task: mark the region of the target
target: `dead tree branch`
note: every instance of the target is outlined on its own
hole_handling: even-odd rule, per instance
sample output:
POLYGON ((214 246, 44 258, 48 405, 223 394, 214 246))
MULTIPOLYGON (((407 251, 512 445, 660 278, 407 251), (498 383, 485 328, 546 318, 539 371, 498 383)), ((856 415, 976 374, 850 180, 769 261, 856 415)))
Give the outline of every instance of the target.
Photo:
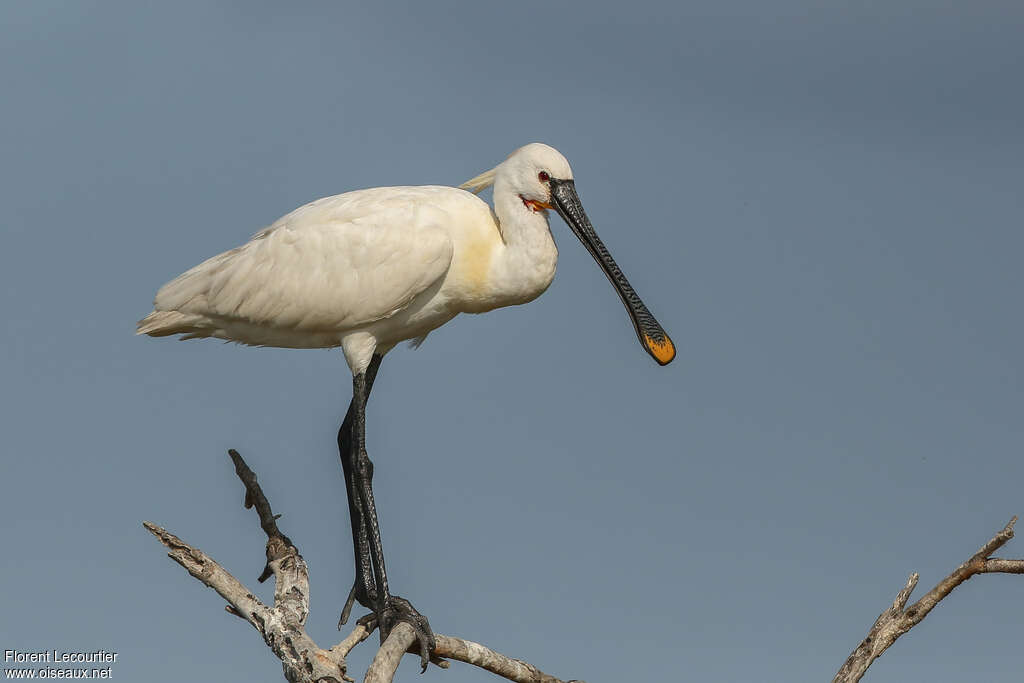
MULTIPOLYGON (((144 521, 144 527, 169 549, 168 556, 227 601, 226 611, 251 623, 282 663, 285 679, 293 683, 340 683, 354 680, 347 676, 346 658, 351 650, 369 637, 376 627, 372 614, 359 620, 349 636, 329 649, 321 649, 306 632, 305 623, 309 613, 309 570, 292 541, 280 531, 269 503, 254 474, 236 450, 228 451, 238 476, 245 486, 245 508, 255 508, 266 537, 266 565, 258 581, 275 576, 274 605, 264 605, 249 589, 209 556, 157 525, 144 521)), ((997 559, 991 555, 1013 538, 1016 516, 977 552, 910 607, 906 605, 920 577, 914 572, 893 602, 877 619, 864 640, 858 645, 833 679, 833 683, 857 683, 872 663, 901 636, 923 620, 939 602, 970 577, 987 573, 1024 574, 1024 560, 997 559)), ((517 683, 583 683, 578 681, 564 682, 523 661, 507 657, 477 643, 435 633, 436 645, 430 661, 441 668, 449 668, 448 658, 473 665, 517 683)), ((408 624, 398 623, 378 650, 364 678, 365 683, 391 683, 402 657, 416 644, 415 632, 408 624)))
MULTIPOLYGON (((321 649, 305 631, 305 623, 309 613, 309 587, 308 568, 294 544, 279 529, 270 505, 253 472, 237 452, 232 449, 229 454, 246 491, 244 503, 246 508, 255 507, 263 530, 267 536, 266 554, 267 562, 259 581, 263 581, 271 575, 275 577, 274 606, 266 606, 244 585, 209 556, 156 524, 144 521, 143 526, 170 550, 168 555, 204 584, 213 589, 228 602, 226 611, 251 623, 282 663, 285 679, 292 683, 340 683, 354 680, 347 676, 346 657, 353 648, 368 638, 375 628, 373 617, 360 619, 351 633, 341 642, 327 650, 321 649)), ((431 662, 442 668, 448 668, 447 658, 478 666, 517 683, 564 683, 525 662, 510 658, 471 641, 436 634, 437 646, 431 657, 431 662)), ((377 653, 364 679, 368 683, 390 683, 402 657, 415 642, 415 632, 407 624, 399 623, 393 629, 377 653)))
POLYGON ((920 577, 917 573, 911 574, 905 586, 897 595, 892 605, 879 616, 866 637, 851 654, 834 678, 832 683, 857 683, 870 665, 903 634, 922 621, 935 606, 958 586, 975 575, 987 573, 1003 573, 1024 574, 1024 560, 1010 560, 990 557, 993 553, 1014 537, 1013 527, 1017 520, 1015 515, 1003 529, 990 540, 976 553, 910 607, 905 607, 920 577))

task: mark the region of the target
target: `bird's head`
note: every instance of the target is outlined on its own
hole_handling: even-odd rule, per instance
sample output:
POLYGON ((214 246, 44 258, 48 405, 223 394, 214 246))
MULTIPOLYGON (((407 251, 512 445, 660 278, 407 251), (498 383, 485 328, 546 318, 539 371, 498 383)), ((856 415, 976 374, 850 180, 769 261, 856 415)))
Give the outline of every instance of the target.
POLYGON ((674 359, 676 353, 672 340, 643 303, 597 235, 585 212, 575 189, 574 177, 570 165, 563 155, 553 148, 542 143, 531 143, 518 149, 496 167, 463 184, 460 188, 476 193, 493 184, 495 199, 518 197, 527 210, 536 213, 551 209, 558 213, 598 263, 617 292, 628 312, 642 346, 660 365, 666 365, 674 359))
POLYGON ((526 208, 535 212, 554 208, 552 201, 552 181, 573 181, 573 176, 571 167, 563 155, 553 148, 543 143, 531 143, 516 150, 501 164, 495 170, 495 191, 518 196, 526 208))

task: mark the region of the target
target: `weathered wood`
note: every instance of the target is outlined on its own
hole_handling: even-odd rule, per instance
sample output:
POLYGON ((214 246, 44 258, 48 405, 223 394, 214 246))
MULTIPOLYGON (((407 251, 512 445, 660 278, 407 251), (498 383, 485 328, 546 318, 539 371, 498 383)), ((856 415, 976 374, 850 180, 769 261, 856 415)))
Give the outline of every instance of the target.
POLYGON ((364 679, 364 683, 390 683, 403 656, 417 640, 414 628, 406 623, 400 622, 392 628, 391 632, 376 654, 370 666, 364 679))
POLYGON ((346 676, 345 656, 339 652, 323 651, 306 633, 304 625, 308 612, 308 574, 305 563, 297 552, 287 554, 272 561, 268 566, 276 579, 275 604, 272 608, 265 605, 245 586, 205 553, 191 546, 156 524, 145 522, 143 526, 170 549, 169 556, 184 567, 191 575, 213 589, 229 603, 229 611, 249 622, 261 635, 267 644, 282 662, 286 680, 296 683, 340 683, 353 680, 346 676))
POLYGON ((1014 537, 1013 527, 1018 519, 1015 515, 1003 529, 985 544, 969 559, 941 581, 918 601, 907 607, 907 602, 919 579, 918 573, 911 574, 905 586, 897 595, 892 605, 879 616, 866 637, 849 656, 834 678, 832 683, 857 683, 870 665, 901 636, 923 620, 939 602, 947 596, 958 586, 973 576, 985 573, 1024 573, 1024 560, 1009 560, 990 557, 994 552, 1014 537))
MULTIPOLYGON (((267 562, 259 581, 272 575, 275 579, 274 606, 266 606, 242 583, 209 556, 158 525, 148 522, 142 523, 169 551, 168 555, 204 584, 213 589, 228 602, 226 611, 245 620, 255 628, 282 663, 285 679, 293 683, 338 683, 354 681, 347 674, 346 657, 353 648, 368 638, 375 629, 373 618, 360 619, 351 633, 339 643, 327 650, 320 648, 306 632, 305 623, 309 613, 309 579, 307 566, 292 541, 280 531, 270 505, 253 472, 235 450, 228 452, 240 479, 246 487, 245 508, 255 508, 267 538, 266 552, 267 562)), ((519 683, 563 683, 526 663, 506 657, 479 644, 437 634, 438 644, 429 661, 442 668, 448 668, 447 657, 475 665, 519 683)), ((364 680, 370 683, 390 683, 402 657, 416 641, 414 630, 408 624, 399 623, 393 629, 373 660, 364 680)))
MULTIPOLYGON (((478 643, 442 635, 436 635, 437 643, 435 654, 442 657, 464 662, 479 667, 517 683, 563 683, 561 680, 543 672, 533 665, 518 659, 513 659, 492 650, 478 643)), ((581 681, 571 680, 564 683, 584 683, 581 681)))
MULTIPOLYGON (((360 619, 346 638, 328 650, 321 649, 304 630, 309 611, 309 570, 294 544, 278 528, 272 509, 255 476, 235 450, 228 453, 246 490, 245 507, 255 507, 267 539, 267 563, 260 581, 272 575, 275 579, 274 606, 265 605, 212 558, 156 524, 144 521, 144 526, 169 549, 169 556, 228 602, 227 611, 253 625, 283 664, 285 679, 293 683, 331 683, 354 682, 347 674, 346 656, 376 629, 372 615, 360 619)), ((901 636, 926 617, 936 605, 962 583, 977 574, 992 573, 1024 574, 1024 561, 991 557, 993 553, 1013 538, 1015 517, 978 551, 914 604, 906 606, 920 576, 914 573, 836 674, 833 683, 857 683, 872 663, 901 636)), ((435 633, 436 647, 429 660, 440 668, 448 668, 446 658, 474 665, 517 683, 564 683, 526 662, 505 656, 475 642, 435 633)), ((398 623, 381 646, 367 672, 365 683, 391 683, 403 654, 417 654, 410 649, 417 643, 414 629, 406 623, 398 623)))

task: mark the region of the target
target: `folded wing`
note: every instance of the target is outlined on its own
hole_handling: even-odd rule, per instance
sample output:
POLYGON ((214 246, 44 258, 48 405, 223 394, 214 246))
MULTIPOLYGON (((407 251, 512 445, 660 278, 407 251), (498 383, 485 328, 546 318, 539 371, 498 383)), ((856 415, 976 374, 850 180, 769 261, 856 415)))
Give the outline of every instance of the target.
POLYGON ((252 344, 266 344, 264 332, 320 333, 332 336, 390 316, 407 307, 418 295, 443 278, 451 263, 454 246, 444 225, 451 217, 430 198, 434 188, 376 188, 318 200, 285 216, 244 245, 207 260, 162 287, 155 298, 154 311, 139 323, 138 332, 158 336, 181 333, 191 336, 214 336, 252 344))

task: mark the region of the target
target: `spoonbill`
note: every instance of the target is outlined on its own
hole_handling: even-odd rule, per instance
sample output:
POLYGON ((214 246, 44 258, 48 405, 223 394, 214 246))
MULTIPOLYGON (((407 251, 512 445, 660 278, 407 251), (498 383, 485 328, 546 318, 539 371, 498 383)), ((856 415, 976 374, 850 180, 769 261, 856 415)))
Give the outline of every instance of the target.
POLYGON ((247 244, 208 259, 160 288, 152 312, 137 324, 137 333, 158 337, 181 334, 183 339, 212 337, 248 345, 294 348, 341 348, 353 376, 353 396, 337 437, 347 489, 355 563, 355 582, 341 613, 339 627, 346 622, 354 601, 373 611, 382 641, 397 622, 406 621, 417 631, 423 668, 435 643, 429 623, 408 601, 390 592, 372 489, 373 466, 365 448, 365 406, 384 354, 406 339, 418 346, 429 333, 461 313, 481 313, 501 307, 530 302, 545 291, 554 277, 557 255, 546 212, 554 208, 596 260, 624 303, 642 347, 662 366, 672 361, 676 353, 671 339, 642 302, 594 230, 577 195, 572 170, 563 155, 548 145, 534 142, 516 150, 500 164, 456 188, 439 186, 387 187, 360 190, 323 198, 294 210, 254 236, 247 244), (493 185, 493 209, 476 194, 493 185))

